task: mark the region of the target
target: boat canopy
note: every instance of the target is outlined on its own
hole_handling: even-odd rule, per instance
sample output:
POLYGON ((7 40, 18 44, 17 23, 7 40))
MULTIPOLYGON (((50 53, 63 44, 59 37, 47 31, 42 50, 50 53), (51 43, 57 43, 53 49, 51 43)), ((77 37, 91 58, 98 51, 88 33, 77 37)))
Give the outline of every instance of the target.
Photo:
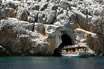
POLYGON ((76 45, 67 45, 69 46, 64 46, 63 50, 64 49, 73 48, 86 48, 86 46, 76 45))

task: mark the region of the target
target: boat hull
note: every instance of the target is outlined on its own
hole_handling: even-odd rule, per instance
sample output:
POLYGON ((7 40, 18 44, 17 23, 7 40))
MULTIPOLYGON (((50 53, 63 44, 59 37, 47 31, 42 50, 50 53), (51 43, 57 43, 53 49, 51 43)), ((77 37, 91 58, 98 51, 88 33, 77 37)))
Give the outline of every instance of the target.
POLYGON ((75 55, 69 55, 61 54, 62 56, 66 56, 70 57, 74 56, 75 57, 79 57, 80 55, 79 54, 75 55))
POLYGON ((77 52, 77 54, 61 54, 62 56, 75 57, 79 57, 82 56, 80 57, 84 56, 82 57, 86 56, 90 56, 94 55, 88 52, 77 52))

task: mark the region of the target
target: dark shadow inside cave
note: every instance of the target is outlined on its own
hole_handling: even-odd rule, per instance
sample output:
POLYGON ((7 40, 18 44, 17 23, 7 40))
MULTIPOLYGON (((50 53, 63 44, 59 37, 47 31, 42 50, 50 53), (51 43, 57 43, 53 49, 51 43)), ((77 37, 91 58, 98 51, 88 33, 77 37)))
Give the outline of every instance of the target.
POLYGON ((69 45, 73 45, 74 44, 71 38, 69 38, 71 37, 66 34, 63 34, 61 37, 62 42, 59 46, 59 48, 56 48, 54 51, 54 56, 60 56, 60 52, 63 47, 69 45))

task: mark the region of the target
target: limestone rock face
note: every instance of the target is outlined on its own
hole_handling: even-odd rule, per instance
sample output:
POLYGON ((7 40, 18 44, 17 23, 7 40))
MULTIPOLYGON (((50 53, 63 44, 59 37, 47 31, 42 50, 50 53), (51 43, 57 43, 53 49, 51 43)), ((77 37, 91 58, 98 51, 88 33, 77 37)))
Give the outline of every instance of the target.
POLYGON ((103 6, 104 2, 103 0, 23 0, 2 0, 0 3, 0 54, 2 57, 2 54, 7 55, 53 55, 56 49, 58 49, 64 47, 65 45, 80 44, 88 46, 97 56, 100 55, 100 56, 104 55, 104 4, 103 6))

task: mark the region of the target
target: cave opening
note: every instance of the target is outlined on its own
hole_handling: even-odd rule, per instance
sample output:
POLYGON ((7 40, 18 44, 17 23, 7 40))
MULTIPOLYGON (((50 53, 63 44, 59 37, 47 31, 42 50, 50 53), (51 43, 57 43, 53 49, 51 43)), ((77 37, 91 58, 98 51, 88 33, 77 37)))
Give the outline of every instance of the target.
POLYGON ((61 56, 61 54, 60 53, 63 47, 69 45, 73 45, 74 44, 71 38, 71 37, 66 34, 63 34, 61 37, 62 42, 59 46, 59 47, 54 50, 54 56, 61 56))

